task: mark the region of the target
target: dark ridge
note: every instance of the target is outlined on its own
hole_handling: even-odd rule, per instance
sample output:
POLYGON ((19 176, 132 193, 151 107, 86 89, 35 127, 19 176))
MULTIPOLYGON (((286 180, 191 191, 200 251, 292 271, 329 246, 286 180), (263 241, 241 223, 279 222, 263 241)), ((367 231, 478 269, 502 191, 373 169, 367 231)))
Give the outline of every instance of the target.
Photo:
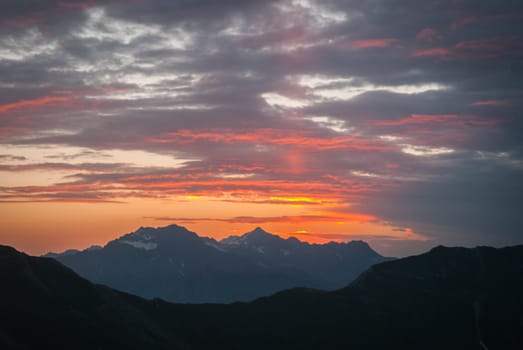
POLYGON ((5 246, 0 246, 0 315, 0 349, 62 348, 89 349, 203 349, 216 348, 239 349, 374 349, 397 348, 406 350, 415 349, 515 350, 523 347, 523 245, 498 249, 482 247, 472 249, 439 247, 424 254, 375 265, 349 286, 336 291, 326 292, 305 288, 290 289, 249 303, 236 303, 228 305, 206 304, 171 304, 159 299, 149 301, 99 285, 92 284, 53 259, 31 257, 5 246))

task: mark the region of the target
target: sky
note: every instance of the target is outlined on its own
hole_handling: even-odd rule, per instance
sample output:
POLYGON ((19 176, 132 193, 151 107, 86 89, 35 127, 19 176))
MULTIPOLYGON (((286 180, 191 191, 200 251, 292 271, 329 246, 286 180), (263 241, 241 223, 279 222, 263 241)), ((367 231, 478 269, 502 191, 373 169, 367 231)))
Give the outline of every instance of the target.
POLYGON ((383 255, 398 256, 420 253, 436 245, 501 246, 523 243, 521 216, 523 209, 523 2, 519 0, 284 0, 150 0, 15 0, 3 0, 0 21, 0 242, 34 254, 99 245, 142 226, 163 226, 175 223, 216 239, 248 231, 258 226, 283 237, 294 236, 309 243, 363 239, 383 255))

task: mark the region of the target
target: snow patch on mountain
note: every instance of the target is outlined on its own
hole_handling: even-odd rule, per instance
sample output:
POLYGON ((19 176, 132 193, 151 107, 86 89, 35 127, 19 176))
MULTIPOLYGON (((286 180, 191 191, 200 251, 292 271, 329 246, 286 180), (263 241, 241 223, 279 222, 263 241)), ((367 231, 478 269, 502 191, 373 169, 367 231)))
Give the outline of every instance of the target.
POLYGON ((125 240, 121 240, 120 243, 130 245, 136 248, 148 250, 153 250, 157 248, 158 244, 156 243, 151 242, 133 241, 125 240))
POLYGON ((215 243, 209 240, 204 240, 204 244, 211 247, 223 252, 227 252, 227 250, 222 247, 217 243, 215 243))
POLYGON ((139 229, 135 232, 131 234, 132 237, 148 241, 149 240, 150 240, 153 238, 151 234, 146 233, 146 228, 141 227, 140 229, 139 229))
POLYGON ((230 236, 226 238, 225 238, 220 241, 221 244, 230 245, 245 245, 248 243, 246 239, 244 237, 240 236, 230 236))

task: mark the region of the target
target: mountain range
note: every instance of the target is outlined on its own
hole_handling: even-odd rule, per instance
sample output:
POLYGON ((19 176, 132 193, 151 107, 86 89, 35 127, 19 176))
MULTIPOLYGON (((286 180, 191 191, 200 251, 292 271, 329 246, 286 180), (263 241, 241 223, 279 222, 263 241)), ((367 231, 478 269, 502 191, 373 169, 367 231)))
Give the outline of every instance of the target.
POLYGON ((473 249, 437 247, 425 254, 377 264, 368 269, 347 287, 331 292, 301 288, 288 290, 247 303, 219 304, 172 304, 159 299, 147 300, 89 282, 54 259, 28 256, 9 247, 0 246, 0 349, 64 348, 87 349, 277 349, 443 349, 508 350, 523 349, 523 246, 500 248, 479 247, 473 249))
POLYGON ((45 256, 56 259, 90 281, 101 284, 146 298, 160 298, 171 302, 194 303, 228 303, 238 301, 250 301, 288 288, 299 287, 333 290, 346 286, 371 265, 391 259, 383 257, 370 248, 367 243, 360 241, 345 243, 309 244, 292 237, 285 239, 259 228, 240 236, 231 236, 220 241, 205 237, 201 237, 181 226, 171 225, 159 228, 143 227, 110 242, 103 247, 92 247, 83 251, 69 250, 60 254, 49 253, 45 256))

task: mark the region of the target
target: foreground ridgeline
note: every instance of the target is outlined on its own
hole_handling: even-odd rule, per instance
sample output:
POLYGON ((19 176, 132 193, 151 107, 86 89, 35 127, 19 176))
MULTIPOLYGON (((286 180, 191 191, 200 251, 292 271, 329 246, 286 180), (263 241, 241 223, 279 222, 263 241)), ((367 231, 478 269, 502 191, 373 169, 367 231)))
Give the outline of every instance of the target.
POLYGON ((181 226, 173 225, 160 228, 142 228, 108 243, 105 247, 93 247, 81 252, 72 250, 59 254, 48 254, 90 281, 102 284, 146 298, 161 298, 167 301, 185 303, 226 303, 238 301, 250 301, 289 288, 302 287, 332 290, 346 286, 371 265, 388 260, 371 249, 365 242, 357 241, 347 243, 309 244, 293 238, 284 239, 258 228, 241 236, 232 236, 220 241, 205 237, 201 237, 181 226))
POLYGON ((523 349, 523 245, 499 249, 483 247, 473 249, 437 247, 425 254, 374 265, 347 287, 329 293, 310 289, 292 289, 248 303, 218 304, 172 304, 156 299, 149 301, 87 281, 54 259, 28 256, 9 247, 0 246, 0 349, 341 349, 500 349, 523 349))

